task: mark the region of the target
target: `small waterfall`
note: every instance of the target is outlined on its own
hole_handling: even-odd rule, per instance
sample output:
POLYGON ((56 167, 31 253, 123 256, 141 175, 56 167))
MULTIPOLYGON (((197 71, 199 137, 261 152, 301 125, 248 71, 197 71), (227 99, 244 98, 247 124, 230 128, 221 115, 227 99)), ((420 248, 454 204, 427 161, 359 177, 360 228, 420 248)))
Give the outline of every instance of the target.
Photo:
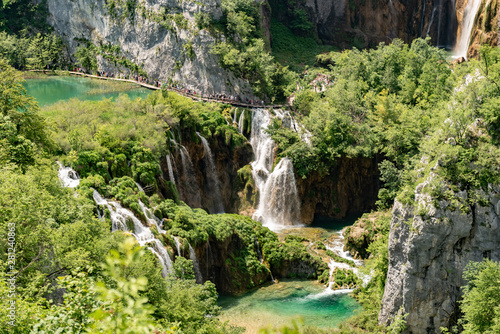
POLYGON ((139 204, 143 212, 143 213, 147 220, 150 225, 152 225, 156 226, 158 232, 164 234, 167 232, 161 228, 161 222, 151 211, 141 200, 139 200, 139 204))
POLYGON ((206 139, 197 132, 197 136, 201 139, 205 152, 205 156, 207 175, 207 180, 208 188, 211 194, 213 194, 212 203, 210 210, 210 213, 224 213, 224 209, 222 201, 222 197, 220 191, 220 187, 216 168, 210 147, 206 139))
POLYGON ((138 182, 135 182, 135 183, 139 190, 139 192, 144 192, 144 190, 138 182))
POLYGON ((478 11, 481 4, 481 0, 468 0, 467 5, 464 10, 462 21, 461 28, 457 37, 457 41, 455 49, 455 53, 454 57, 457 58, 463 57, 467 60, 467 52, 469 47, 474 21, 478 11))
POLYGON ((78 186, 80 182, 80 179, 77 173, 71 167, 67 167, 63 166, 58 160, 57 164, 59 165, 58 176, 63 186, 63 187, 74 188, 78 186))
POLYGON ((174 235, 174 239, 176 246, 178 256, 182 256, 181 251, 181 243, 179 237, 175 236, 174 235))
POLYGON ((200 191, 194 170, 194 167, 191 159, 189 153, 185 147, 181 145, 180 150, 181 157, 184 176, 185 186, 187 192, 186 197, 184 201, 192 207, 201 207, 201 196, 200 191))
POLYGON ((206 260, 206 275, 207 279, 210 277, 209 270, 213 266, 214 262, 213 255, 210 243, 211 242, 207 241, 206 260))
POLYGON ((244 128, 244 122, 245 114, 245 110, 243 110, 240 115, 238 122, 238 131, 242 134, 243 134, 244 128))
POLYGON ((190 244, 189 245, 189 256, 193 263, 194 272, 196 280, 197 283, 202 284, 203 280, 198 259, 194 250, 190 244))
MULTIPOLYGON (((363 285, 367 286, 365 285, 371 280, 371 276, 362 274, 357 267, 353 267, 346 263, 342 262, 337 262, 332 259, 330 259, 329 267, 330 271, 329 277, 330 275, 329 284, 327 290, 330 293, 348 293, 354 291, 351 289, 342 289, 334 290, 332 289, 334 282, 332 278, 335 269, 340 269, 351 270, 363 281, 363 285)), ((363 261, 354 259, 348 251, 344 251, 344 230, 338 232, 338 238, 335 238, 331 244, 325 244, 326 249, 331 251, 339 256, 343 258, 354 262, 356 266, 361 266, 363 263, 363 261)))
POLYGON ((434 8, 432 12, 431 18, 428 24, 428 26, 425 37, 427 37, 428 36, 434 19, 435 13, 437 9, 438 8, 434 8))
POLYGON ((171 155, 170 152, 167 156, 166 154, 167 168, 168 166, 169 180, 175 185, 176 185, 175 178, 172 165, 171 159, 171 155))
POLYGON ((257 238, 255 236, 254 242, 254 246, 257 254, 258 259, 262 265, 263 262, 263 258, 260 248, 259 243, 257 238))
MULTIPOLYGON (((110 217, 112 222, 112 232, 118 230, 127 231, 133 235, 141 246, 144 246, 149 243, 153 243, 153 248, 149 247, 158 258, 163 267, 162 274, 164 277, 172 272, 173 265, 168 253, 162 243, 154 236, 149 228, 143 225, 139 219, 129 210, 124 208, 117 202, 105 200, 95 189, 93 192, 93 197, 96 204, 107 207, 110 213, 110 217), (130 225, 131 222, 133 225, 133 231, 130 225)), ((144 205, 140 200, 139 202, 145 215, 151 223, 157 225, 159 231, 161 231, 155 219, 148 217, 148 211, 144 210, 144 205)))
POLYGON ((425 38, 425 36, 423 36, 423 31, 425 15, 426 1, 427 0, 424 0, 423 3, 423 9, 421 15, 421 19, 420 36, 421 38, 425 38))

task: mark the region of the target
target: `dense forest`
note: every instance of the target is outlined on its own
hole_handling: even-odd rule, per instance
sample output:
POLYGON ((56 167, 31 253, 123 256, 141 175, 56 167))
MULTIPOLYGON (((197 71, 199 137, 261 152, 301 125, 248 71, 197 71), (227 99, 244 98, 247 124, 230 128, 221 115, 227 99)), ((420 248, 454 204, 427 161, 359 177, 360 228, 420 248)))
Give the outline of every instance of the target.
MULTIPOLYGON (((362 309, 331 331, 294 322, 280 328, 262 329, 267 333, 404 333, 410 311, 402 309, 387 324, 379 319, 390 266, 389 243, 397 224, 392 210, 397 203, 413 210, 416 216, 430 220, 438 209, 475 217, 479 207, 489 207, 500 183, 500 48, 483 44, 478 51, 479 57, 464 62, 452 61, 448 52, 432 45, 431 38, 415 38, 409 45, 398 38, 370 49, 351 48, 341 51, 321 43, 303 9, 287 2, 279 5, 286 13, 285 17, 271 16, 272 47, 264 34, 258 5, 251 0, 223 1, 218 19, 199 11, 193 26, 175 13, 150 13, 136 1, 106 1, 106 9, 115 22, 145 17, 169 31, 181 26, 217 36, 210 49, 222 68, 249 82, 254 94, 270 102, 286 102, 291 116, 301 127, 297 130, 287 125, 288 119, 278 116, 281 110, 269 110, 271 121, 265 132, 273 139, 274 169, 285 159, 292 161, 295 179, 304 180, 313 177, 330 178, 342 160, 364 158, 378 161, 378 195, 372 212, 363 214, 345 233, 345 249, 365 262, 358 270, 371 278, 366 284, 349 269, 330 270, 326 259, 356 265, 326 249, 322 241, 278 234, 241 212, 258 202, 248 160, 237 172, 233 188, 242 195, 234 213, 210 214, 210 207, 188 206, 174 177, 165 177, 167 158, 188 144, 201 150, 207 141, 217 154, 238 154, 251 150, 252 111, 222 103, 198 102, 166 89, 156 90, 144 98, 131 99, 125 94, 100 101, 69 100, 42 107, 25 91, 25 78, 45 76, 28 70, 45 70, 66 77, 74 67, 83 67, 88 73, 97 73, 101 57, 134 75, 148 76, 143 66, 125 57, 119 47, 82 39, 74 55, 46 21, 47 2, 18 1, 4 1, 0 13, 0 222, 3 237, 0 242, 1 333, 243 333, 245 329, 220 320, 219 292, 239 293, 255 289, 274 279, 297 278, 316 280, 328 286, 331 275, 336 289, 355 287, 353 294, 362 309), (78 173, 79 185, 73 188, 64 186, 57 172, 66 165, 78 173), (210 252, 216 260, 202 264, 206 279, 200 279, 198 258, 210 252), (137 237, 144 228, 152 234, 143 242, 137 237), (211 264, 222 274, 209 273, 211 264), (422 205, 422 193, 430 205, 422 205)), ((482 261, 469 261, 463 273, 446 272, 464 279, 456 316, 450 318, 449 325, 435 330, 444 333, 496 333, 500 332, 500 264, 488 253, 482 261)), ((195 57, 192 45, 183 44, 185 62, 195 57)), ((419 234, 418 225, 405 221, 412 233, 419 234)), ((443 226, 454 221, 442 219, 443 226)))

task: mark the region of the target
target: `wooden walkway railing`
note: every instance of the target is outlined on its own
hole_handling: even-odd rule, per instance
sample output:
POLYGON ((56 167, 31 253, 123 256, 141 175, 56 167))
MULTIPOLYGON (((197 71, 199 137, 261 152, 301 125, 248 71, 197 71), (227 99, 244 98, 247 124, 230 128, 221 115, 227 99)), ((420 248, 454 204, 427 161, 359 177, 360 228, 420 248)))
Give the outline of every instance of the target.
MULTIPOLYGON (((204 95, 192 94, 183 91, 172 87, 166 86, 167 91, 173 91, 177 93, 190 98, 197 101, 212 102, 229 104, 235 106, 250 108, 275 108, 279 109, 284 107, 284 105, 270 104, 253 104, 247 103, 226 99, 217 99, 208 97, 204 95)), ((115 81, 128 82, 132 83, 137 84, 145 88, 153 90, 161 90, 161 88, 156 86, 152 85, 129 79, 122 79, 111 77, 105 77, 83 73, 79 72, 69 71, 70 74, 75 75, 104 80, 111 80, 115 81)))

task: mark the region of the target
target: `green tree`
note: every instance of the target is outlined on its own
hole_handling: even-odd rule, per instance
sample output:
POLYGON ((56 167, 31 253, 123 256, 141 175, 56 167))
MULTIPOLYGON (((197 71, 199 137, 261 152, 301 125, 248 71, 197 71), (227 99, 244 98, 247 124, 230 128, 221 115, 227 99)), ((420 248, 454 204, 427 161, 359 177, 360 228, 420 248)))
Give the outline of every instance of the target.
POLYGON ((463 333, 467 334, 478 333, 498 333, 500 329, 500 263, 489 260, 485 260, 481 262, 472 262, 467 266, 463 277, 467 281, 467 285, 463 287, 464 294, 461 303, 461 309, 463 313, 464 327, 463 333))

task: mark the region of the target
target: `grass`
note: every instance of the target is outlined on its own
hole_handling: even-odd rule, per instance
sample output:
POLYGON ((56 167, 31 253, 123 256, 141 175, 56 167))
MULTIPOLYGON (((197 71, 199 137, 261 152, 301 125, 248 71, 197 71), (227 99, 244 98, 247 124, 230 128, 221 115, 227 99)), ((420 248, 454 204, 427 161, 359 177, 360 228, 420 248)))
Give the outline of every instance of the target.
POLYGON ((276 60, 282 64, 282 65, 289 66, 290 70, 297 72, 303 72, 306 66, 310 67, 314 65, 317 54, 339 50, 336 47, 328 45, 321 45, 312 37, 303 37, 294 35, 292 31, 283 24, 273 18, 271 22, 272 46, 272 53, 276 60))

